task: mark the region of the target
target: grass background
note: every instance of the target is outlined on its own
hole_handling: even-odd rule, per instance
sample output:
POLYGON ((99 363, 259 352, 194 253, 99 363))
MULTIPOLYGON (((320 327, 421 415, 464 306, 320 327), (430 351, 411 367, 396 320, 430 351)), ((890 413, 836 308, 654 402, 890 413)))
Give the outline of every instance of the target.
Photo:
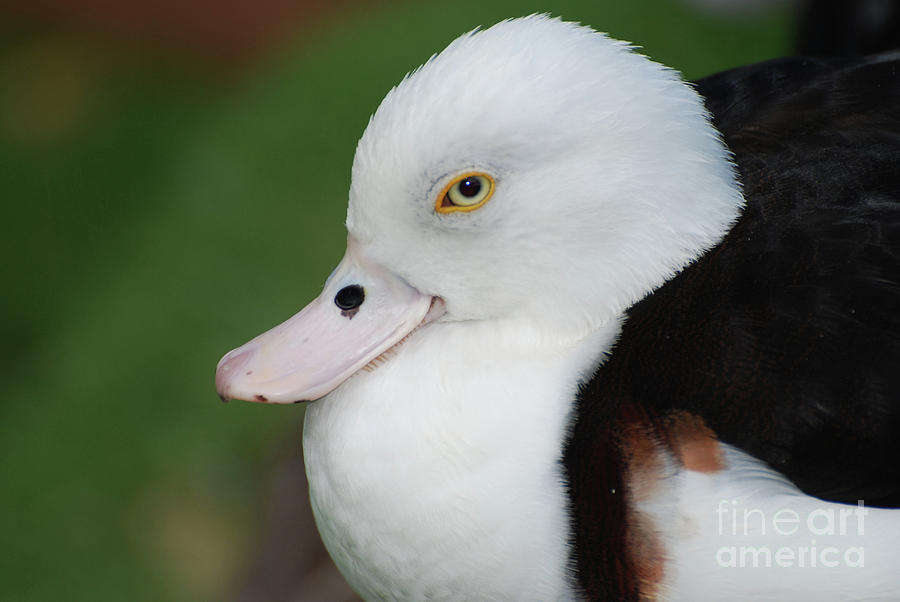
POLYGON ((736 19, 704 15, 674 0, 604 1, 460 1, 356 3, 305 27, 235 74, 168 52, 145 52, 128 43, 13 18, 0 21, 0 193, 3 214, 0 367, 4 395, 0 404, 0 600, 226 600, 252 551, 263 505, 259 496, 271 457, 297 448, 303 408, 219 403, 213 387, 214 365, 223 353, 292 314, 314 296, 343 251, 345 203, 354 144, 383 94, 408 71, 464 31, 514 15, 547 12, 583 22, 643 46, 645 53, 693 77, 790 51, 790 15, 785 8, 736 19))

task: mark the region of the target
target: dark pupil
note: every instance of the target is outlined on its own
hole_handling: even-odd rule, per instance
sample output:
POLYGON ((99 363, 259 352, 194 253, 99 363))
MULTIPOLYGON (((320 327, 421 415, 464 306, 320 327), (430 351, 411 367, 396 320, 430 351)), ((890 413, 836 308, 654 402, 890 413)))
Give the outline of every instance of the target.
POLYGON ((362 305, 365 295, 363 287, 359 285, 351 285, 343 288, 336 294, 334 302, 340 309, 345 311, 355 309, 362 305))
POLYGON ((476 196, 479 192, 481 188, 481 184, 479 180, 472 178, 468 178, 460 182, 459 186, 459 190, 462 195, 470 198, 476 196))

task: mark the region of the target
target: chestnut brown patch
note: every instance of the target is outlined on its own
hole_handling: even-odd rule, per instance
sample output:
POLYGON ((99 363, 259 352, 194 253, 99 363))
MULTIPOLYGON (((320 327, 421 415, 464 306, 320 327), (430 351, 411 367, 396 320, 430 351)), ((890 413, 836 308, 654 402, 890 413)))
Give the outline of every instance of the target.
POLYGON ((651 517, 637 509, 640 502, 649 501, 654 495, 666 495, 661 490, 668 465, 672 463, 671 452, 661 442, 661 438, 647 416, 638 411, 626 412, 627 416, 620 425, 619 444, 622 456, 628 501, 625 514, 627 526, 624 543, 631 571, 630 577, 636 586, 637 600, 657 600, 665 571, 666 559, 664 546, 651 517))
POLYGON ((726 467, 720 443, 715 434, 706 424, 704 420, 700 417, 685 411, 677 411, 672 413, 667 417, 666 442, 671 451, 685 469, 698 472, 709 473, 719 472, 726 467))
POLYGON ((648 426, 640 422, 633 422, 624 426, 620 437, 620 441, 627 478, 627 485, 633 501, 644 501, 649 499, 658 488, 664 469, 663 449, 659 444, 656 436, 648 426))
POLYGON ((632 563, 633 577, 637 582, 640 600, 654 600, 658 598, 660 588, 665 572, 666 557, 664 548, 650 518, 638 510, 631 509, 628 513, 629 528, 626 535, 626 544, 632 563))

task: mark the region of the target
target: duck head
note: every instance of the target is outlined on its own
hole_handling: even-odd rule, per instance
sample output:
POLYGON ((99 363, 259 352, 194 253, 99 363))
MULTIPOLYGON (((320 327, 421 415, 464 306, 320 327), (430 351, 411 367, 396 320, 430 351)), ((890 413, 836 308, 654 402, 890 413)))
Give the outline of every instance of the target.
POLYGON ((630 46, 584 26, 534 15, 463 35, 392 89, 370 120, 355 152, 346 225, 349 235, 346 255, 327 281, 320 296, 289 320, 225 355, 218 365, 216 383, 221 398, 291 403, 321 398, 398 345, 428 328, 431 321, 494 321, 522 325, 547 338, 577 341, 612 320, 719 241, 739 214, 743 202, 728 152, 709 120, 700 96, 673 71, 637 54, 630 46))

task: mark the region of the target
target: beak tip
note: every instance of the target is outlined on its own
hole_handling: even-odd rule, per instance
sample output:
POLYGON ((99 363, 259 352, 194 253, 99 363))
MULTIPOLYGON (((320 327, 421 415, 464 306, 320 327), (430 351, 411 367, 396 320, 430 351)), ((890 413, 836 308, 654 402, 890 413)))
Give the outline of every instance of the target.
POLYGON ((215 383, 218 396, 224 403, 236 398, 233 394, 234 385, 234 381, 236 377, 245 366, 251 354, 251 350, 235 350, 227 354, 222 358, 217 366, 215 378, 215 383))

